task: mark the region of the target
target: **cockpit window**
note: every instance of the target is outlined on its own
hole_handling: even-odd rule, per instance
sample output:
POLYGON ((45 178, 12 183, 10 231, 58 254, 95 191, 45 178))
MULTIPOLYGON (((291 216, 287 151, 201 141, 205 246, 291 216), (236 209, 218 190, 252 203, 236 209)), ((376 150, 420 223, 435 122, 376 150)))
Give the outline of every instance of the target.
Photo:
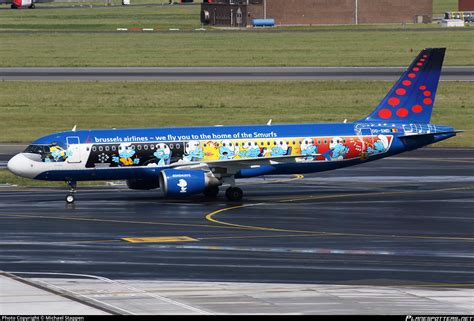
POLYGON ((41 154, 45 153, 46 150, 50 151, 49 150, 48 146, 42 145, 29 145, 24 151, 24 153, 28 153, 41 154))
POLYGON ((54 144, 49 145, 30 145, 25 149, 24 153, 30 153, 37 154, 41 155, 41 160, 44 162, 62 162, 66 161, 67 157, 69 156, 69 152, 58 145, 54 144))

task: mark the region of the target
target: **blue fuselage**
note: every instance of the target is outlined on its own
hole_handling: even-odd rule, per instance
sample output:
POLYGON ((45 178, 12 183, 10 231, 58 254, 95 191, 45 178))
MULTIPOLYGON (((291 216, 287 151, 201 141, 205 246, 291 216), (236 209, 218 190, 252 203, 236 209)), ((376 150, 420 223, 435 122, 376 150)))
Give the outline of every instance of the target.
POLYGON ((56 133, 37 139, 23 154, 31 161, 30 168, 18 170, 18 175, 43 180, 70 181, 105 180, 152 179, 158 176, 163 169, 196 164, 209 164, 209 168, 231 167, 237 170, 232 174, 236 178, 251 177, 272 174, 289 174, 325 171, 355 165, 390 156, 425 146, 451 137, 456 134, 442 134, 453 130, 449 127, 425 124, 380 123, 361 122, 357 123, 308 124, 258 126, 253 125, 179 128, 125 129, 103 130, 87 130, 56 133), (261 163, 266 159, 270 160, 266 163, 261 163))

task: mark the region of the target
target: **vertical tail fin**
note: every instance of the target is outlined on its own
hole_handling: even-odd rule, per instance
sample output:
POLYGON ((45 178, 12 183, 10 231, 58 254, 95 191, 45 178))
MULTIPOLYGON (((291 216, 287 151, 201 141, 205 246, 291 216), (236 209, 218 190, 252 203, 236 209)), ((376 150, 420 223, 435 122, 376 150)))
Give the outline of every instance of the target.
POLYGON ((377 107, 364 121, 414 122, 415 123, 429 123, 431 116, 444 58, 446 48, 431 48, 422 50, 409 67, 377 107))

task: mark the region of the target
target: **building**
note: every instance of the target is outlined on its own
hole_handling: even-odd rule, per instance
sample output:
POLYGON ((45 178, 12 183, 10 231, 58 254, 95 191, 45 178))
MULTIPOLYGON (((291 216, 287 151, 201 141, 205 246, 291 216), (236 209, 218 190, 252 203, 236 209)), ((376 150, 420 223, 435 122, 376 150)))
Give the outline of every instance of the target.
POLYGON ((474 11, 474 0, 459 0, 459 5, 458 10, 461 11, 474 11))
POLYGON ((277 25, 297 25, 352 24, 399 23, 432 22, 433 0, 311 0, 206 0, 201 4, 201 22, 210 25, 234 27, 240 27, 251 26, 253 19, 274 19, 277 25))

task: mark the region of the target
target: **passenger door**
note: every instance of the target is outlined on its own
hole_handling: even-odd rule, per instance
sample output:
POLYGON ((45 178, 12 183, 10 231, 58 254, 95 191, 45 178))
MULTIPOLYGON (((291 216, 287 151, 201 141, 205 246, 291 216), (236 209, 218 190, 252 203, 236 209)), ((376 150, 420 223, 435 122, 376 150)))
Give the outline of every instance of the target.
POLYGON ((67 137, 67 147, 68 157, 67 159, 68 163, 81 163, 81 154, 79 137, 67 137))

